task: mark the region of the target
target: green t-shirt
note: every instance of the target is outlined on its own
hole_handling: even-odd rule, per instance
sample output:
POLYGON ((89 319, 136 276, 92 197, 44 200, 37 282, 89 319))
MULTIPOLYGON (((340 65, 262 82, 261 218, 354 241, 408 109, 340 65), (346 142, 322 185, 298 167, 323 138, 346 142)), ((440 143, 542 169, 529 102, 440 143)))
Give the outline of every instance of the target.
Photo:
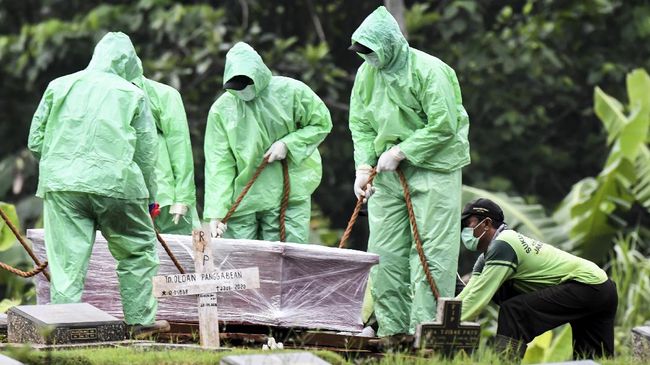
POLYGON ((474 267, 470 281, 458 297, 462 301, 462 320, 469 320, 477 316, 480 312, 489 302, 501 285, 507 280, 512 280, 514 287, 523 293, 527 293, 572 280, 591 285, 600 284, 608 280, 605 272, 592 262, 573 255, 552 246, 525 236, 513 230, 503 230, 489 245, 486 253, 479 256, 474 267))

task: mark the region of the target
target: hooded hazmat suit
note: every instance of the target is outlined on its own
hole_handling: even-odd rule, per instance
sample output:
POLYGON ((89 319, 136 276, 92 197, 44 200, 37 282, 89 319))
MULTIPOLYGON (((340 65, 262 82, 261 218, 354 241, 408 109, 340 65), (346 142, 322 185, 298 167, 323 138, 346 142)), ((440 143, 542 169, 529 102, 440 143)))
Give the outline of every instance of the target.
MULTIPOLYGON (((369 15, 352 35, 352 40, 372 49, 378 58, 378 65, 374 66, 365 61, 358 70, 351 95, 349 124, 353 139, 355 164, 358 168, 365 165, 376 166, 379 156, 397 145, 405 157, 399 165, 408 182, 420 235, 428 262, 441 296, 452 297, 454 292, 460 237, 461 168, 470 162, 468 136, 469 118, 462 104, 460 88, 454 71, 439 59, 410 47, 390 13, 382 6, 369 15)), ((427 283, 415 246, 405 204, 403 191, 396 172, 379 172, 374 181, 375 192, 368 202, 370 236, 368 251, 381 255, 380 263, 371 270, 372 293, 380 336, 414 332, 417 323, 434 320, 436 312, 436 302, 427 283)))
POLYGON ((153 298, 151 277, 157 273, 158 261, 154 231, 147 205, 155 194, 154 167, 156 162, 157 140, 155 127, 143 92, 128 81, 142 72, 137 63, 135 51, 128 37, 121 33, 108 33, 97 43, 91 62, 85 70, 55 79, 48 86, 32 120, 28 144, 30 149, 40 160, 37 196, 44 198, 44 216, 46 249, 52 278, 50 290, 52 303, 72 303, 81 301, 84 282, 97 227, 108 241, 109 249, 116 260, 125 321, 129 324, 150 324, 154 322, 158 302, 153 298))
MULTIPOLYGON (((219 97, 209 111, 205 141, 205 175, 206 185, 204 219, 222 219, 262 160, 265 153, 274 142, 281 141, 289 148, 287 155, 291 190, 286 219, 287 242, 307 243, 309 230, 311 195, 320 182, 322 173, 321 160, 317 147, 331 130, 332 124, 328 109, 315 93, 302 82, 286 77, 274 76, 256 51, 246 43, 237 43, 227 54, 223 83, 236 76, 247 76, 254 81, 255 96, 251 101, 245 101, 228 92, 219 97)), ((250 190, 229 222, 224 237, 247 239, 279 240, 279 210, 283 187, 283 178, 281 162, 273 162, 266 167, 250 190)))
MULTIPOLYGON (((143 90, 149 102, 150 109, 155 122, 158 138, 158 158, 156 166, 156 178, 157 192, 155 200, 161 207, 161 212, 154 222, 157 229, 162 233, 182 234, 187 235, 191 234, 193 224, 198 225, 198 216, 196 212, 196 197, 194 175, 194 165, 188 124, 181 96, 177 90, 172 87, 146 78, 141 74, 132 81, 143 90), (174 206, 183 206, 186 210, 183 218, 176 224, 172 221, 173 213, 170 208, 174 206)), ((137 62, 141 65, 139 58, 137 62)))

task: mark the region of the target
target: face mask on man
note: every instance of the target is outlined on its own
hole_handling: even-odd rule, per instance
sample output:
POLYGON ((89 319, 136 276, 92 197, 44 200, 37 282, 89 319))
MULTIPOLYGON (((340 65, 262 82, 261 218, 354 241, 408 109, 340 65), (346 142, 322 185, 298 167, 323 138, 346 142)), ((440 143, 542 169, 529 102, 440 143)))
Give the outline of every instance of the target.
POLYGON ((255 97, 255 93, 254 84, 249 84, 251 85, 248 85, 244 88, 240 90, 231 90, 233 89, 227 90, 244 101, 249 101, 254 99, 255 97))
POLYGON ((379 68, 380 64, 379 58, 377 54, 374 52, 367 54, 358 53, 360 57, 362 57, 367 63, 376 68, 379 68))
POLYGON ((477 250, 480 239, 487 232, 485 231, 478 237, 474 237, 474 230, 482 224, 488 218, 485 218, 473 228, 467 227, 463 228, 461 235, 461 239, 466 248, 471 251, 475 251, 477 250))

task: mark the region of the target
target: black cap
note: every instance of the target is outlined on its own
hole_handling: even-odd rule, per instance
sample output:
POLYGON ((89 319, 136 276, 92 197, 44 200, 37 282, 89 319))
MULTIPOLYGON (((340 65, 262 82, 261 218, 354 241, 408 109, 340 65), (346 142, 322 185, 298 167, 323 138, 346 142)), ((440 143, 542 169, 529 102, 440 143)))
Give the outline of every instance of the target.
POLYGON ((480 198, 467 204, 464 208, 461 215, 461 220, 464 220, 469 217, 472 216, 488 217, 492 219, 497 222, 504 222, 504 215, 502 210, 497 204, 492 201, 484 198, 480 198))
POLYGON ((242 75, 238 75, 233 77, 224 84, 223 88, 225 89, 240 90, 244 89, 247 85, 253 84, 253 80, 250 78, 246 76, 242 75))
POLYGON ((368 54, 373 52, 373 50, 366 46, 360 43, 356 42, 355 41, 348 49, 348 50, 356 52, 363 54, 368 54))

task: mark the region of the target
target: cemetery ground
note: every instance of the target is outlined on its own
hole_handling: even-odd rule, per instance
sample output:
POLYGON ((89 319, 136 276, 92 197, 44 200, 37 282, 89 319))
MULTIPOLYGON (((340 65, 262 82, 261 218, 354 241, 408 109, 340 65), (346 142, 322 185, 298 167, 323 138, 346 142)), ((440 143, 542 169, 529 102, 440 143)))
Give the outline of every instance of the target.
MULTIPOLYGON (((187 350, 156 350, 137 348, 94 348, 74 350, 34 351, 29 346, 1 350, 0 353, 11 357, 27 365, 46 364, 69 365, 106 365, 129 364, 158 365, 197 365, 218 364, 223 357, 233 355, 267 354, 274 353, 288 353, 295 350, 270 351, 233 349, 223 351, 187 350)), ((517 363, 504 361, 496 355, 489 349, 483 348, 471 356, 461 354, 449 359, 432 356, 418 355, 402 353, 387 353, 380 357, 351 356, 347 359, 337 353, 324 350, 310 352, 333 365, 375 365, 422 365, 427 364, 454 365, 467 364, 478 365, 499 364, 508 365, 517 363)), ((622 364, 639 365, 646 363, 625 354, 614 359, 594 359, 598 363, 604 365, 622 364)))

